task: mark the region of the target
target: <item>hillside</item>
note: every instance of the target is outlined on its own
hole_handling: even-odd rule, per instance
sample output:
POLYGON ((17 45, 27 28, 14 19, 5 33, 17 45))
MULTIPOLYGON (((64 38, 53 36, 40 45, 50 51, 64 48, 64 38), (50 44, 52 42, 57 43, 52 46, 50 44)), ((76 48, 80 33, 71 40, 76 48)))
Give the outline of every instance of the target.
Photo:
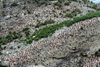
POLYGON ((99 4, 95 4, 91 2, 83 0, 84 1, 68 0, 2 0, 4 1, 0 1, 0 53, 1 67, 5 66, 10 67, 58 67, 85 67, 89 66, 90 67, 97 66, 95 67, 99 66, 100 60, 99 61, 100 55, 100 48, 99 44, 100 38, 100 30, 99 32, 100 26, 100 8, 99 4))

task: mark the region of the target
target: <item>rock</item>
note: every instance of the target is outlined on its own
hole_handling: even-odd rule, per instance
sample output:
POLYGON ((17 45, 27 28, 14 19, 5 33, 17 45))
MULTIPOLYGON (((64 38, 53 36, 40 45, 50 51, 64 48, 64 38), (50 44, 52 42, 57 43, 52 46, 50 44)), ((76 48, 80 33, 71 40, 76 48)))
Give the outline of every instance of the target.
POLYGON ((2 64, 2 66, 7 67, 9 65, 9 61, 4 61, 0 64, 2 64))
POLYGON ((10 49, 13 49, 13 46, 11 46, 10 49))
POLYGON ((5 20, 6 20, 10 19, 10 15, 8 15, 3 18, 5 20))
POLYGON ((45 67, 42 65, 27 65, 27 67, 45 67))
POLYGON ((9 51, 7 51, 6 54, 9 54, 9 51))

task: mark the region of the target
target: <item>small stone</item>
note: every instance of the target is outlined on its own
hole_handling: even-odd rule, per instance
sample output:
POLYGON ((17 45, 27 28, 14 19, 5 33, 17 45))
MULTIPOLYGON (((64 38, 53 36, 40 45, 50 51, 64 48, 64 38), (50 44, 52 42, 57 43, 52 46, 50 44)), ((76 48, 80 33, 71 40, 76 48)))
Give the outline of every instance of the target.
POLYGON ((11 46, 10 49, 13 49, 13 46, 11 46))
POLYGON ((2 64, 2 66, 8 66, 9 65, 9 61, 4 61, 0 64, 2 64))

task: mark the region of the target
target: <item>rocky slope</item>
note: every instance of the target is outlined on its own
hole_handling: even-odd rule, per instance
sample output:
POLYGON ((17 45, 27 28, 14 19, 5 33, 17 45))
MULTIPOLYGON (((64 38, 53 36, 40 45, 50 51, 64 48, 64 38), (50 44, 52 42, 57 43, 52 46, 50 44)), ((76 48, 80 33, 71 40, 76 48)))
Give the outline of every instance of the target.
MULTIPOLYGON (((0 36, 7 36, 8 34, 13 32, 13 35, 15 35, 14 31, 18 32, 17 34, 19 37, 21 33, 22 37, 14 38, 10 42, 9 40, 5 43, 2 46, 1 51, 2 55, 0 55, 1 64, 6 65, 9 67, 44 67, 87 67, 87 66, 91 67, 96 66, 100 66, 99 54, 100 53, 98 49, 100 48, 99 44, 100 36, 100 30, 99 32, 100 26, 100 17, 95 17, 91 19, 87 19, 87 20, 76 23, 69 27, 64 26, 64 27, 58 30, 57 29, 53 35, 46 38, 43 38, 37 41, 34 41, 30 44, 20 43, 20 40, 27 38, 29 38, 25 35, 27 35, 26 31, 23 30, 28 29, 29 33, 29 35, 28 36, 31 36, 35 31, 51 25, 62 23, 62 21, 68 20, 72 20, 75 17, 79 17, 85 15, 90 12, 97 12, 95 11, 99 10, 99 4, 96 6, 95 7, 96 4, 90 2, 86 2, 86 3, 82 1, 83 2, 70 1, 72 2, 67 1, 60 3, 58 3, 62 6, 58 6, 54 4, 58 2, 56 1, 48 1, 47 0, 48 4, 45 2, 41 5, 42 0, 41 2, 37 4, 37 3, 31 0, 23 1, 25 0, 16 0, 16 2, 13 0, 8 0, 4 1, 1 1, 0 4, 0 36), (55 21, 54 23, 46 24, 41 25, 50 19, 54 20, 55 21), (39 27, 37 27, 37 24, 41 24, 39 27), (66 18, 66 14, 71 14, 69 15, 66 18), (66 6, 66 2, 68 2, 67 4, 66 6), (72 16, 70 15, 73 14, 72 16), (95 52, 98 51, 97 53, 95 52), (5 5, 6 3, 6 7, 5 5)), ((0 43, 1 46, 2 43, 0 43)), ((2 42, 2 40, 0 41, 1 42, 2 42)))
POLYGON ((57 33, 59 35, 55 35, 56 33, 51 37, 49 37, 45 39, 39 41, 33 44, 32 44, 29 46, 19 50, 18 52, 14 54, 10 54, 4 57, 6 58, 3 58, 3 55, 1 59, 2 59, 4 63, 8 63, 9 61, 10 67, 25 67, 29 65, 41 65, 45 67, 73 67, 73 66, 77 67, 81 67, 85 66, 84 67, 88 65, 92 65, 89 67, 92 67, 94 65, 98 65, 99 67, 99 63, 95 62, 98 61, 98 62, 100 61, 96 59, 100 57, 96 57, 91 55, 95 53, 95 51, 96 51, 100 48, 99 43, 99 39, 100 41, 99 37, 100 31, 99 32, 100 26, 99 26, 100 24, 100 18, 94 18, 92 19, 88 19, 90 20, 83 21, 72 26, 68 28, 65 28, 64 31, 59 31, 61 32, 57 33), (87 57, 86 57, 81 56, 80 53, 84 53, 82 54, 85 56, 84 54, 86 53, 87 57), (82 31, 81 27, 81 25, 84 29, 82 31), (93 63, 95 64, 90 64, 93 63), (92 59, 94 60, 91 60, 92 59))

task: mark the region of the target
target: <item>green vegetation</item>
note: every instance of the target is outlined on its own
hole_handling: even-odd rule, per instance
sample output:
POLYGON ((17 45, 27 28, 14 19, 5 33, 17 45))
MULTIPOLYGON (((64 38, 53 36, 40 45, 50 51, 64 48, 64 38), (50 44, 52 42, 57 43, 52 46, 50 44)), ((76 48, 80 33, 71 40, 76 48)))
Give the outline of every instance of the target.
POLYGON ((79 28, 82 30, 83 30, 83 27, 79 28))
POLYGON ((62 0, 58 0, 59 3, 62 3, 62 0))
POLYGON ((94 55, 96 56, 100 56, 100 49, 97 49, 99 50, 95 52, 94 55))
POLYGON ((59 2, 55 2, 54 5, 60 7, 61 7, 61 4, 59 2))
POLYGON ((81 13, 80 9, 77 8, 75 9, 70 13, 68 13, 64 16, 67 17, 72 18, 78 14, 76 13, 81 13))
POLYGON ((12 33, 13 32, 9 33, 6 37, 4 36, 2 36, 4 37, 0 36, 0 45, 2 45, 12 41, 13 40, 19 38, 21 38, 23 36, 19 33, 14 32, 12 33))
POLYGON ((13 2, 12 4, 11 2, 11 8, 13 6, 17 6, 18 5, 17 2, 13 2))
POLYGON ((68 1, 64 3, 64 5, 68 5, 72 2, 68 1))
POLYGON ((20 47, 21 46, 17 46, 18 50, 20 47))
POLYGON ((82 53, 81 51, 80 56, 85 57, 87 57, 87 54, 86 53, 82 53))
POLYGON ((2 16, 6 16, 6 14, 3 10, 2 12, 2 16))
POLYGON ((4 48, 2 48, 2 44, 3 45, 14 40, 14 39, 21 38, 23 36, 19 33, 14 32, 16 31, 12 32, 10 31, 8 35, 6 36, 0 36, 0 56, 2 54, 1 51, 3 49, 6 49, 6 45, 4 48))
POLYGON ((77 8, 73 10, 72 13, 82 13, 80 9, 77 8))
POLYGON ((72 18, 74 15, 72 13, 68 13, 64 16, 67 17, 72 18))
POLYGON ((98 51, 96 51, 95 54, 96 57, 98 55, 98 51))
POLYGON ((97 5, 89 6, 87 4, 87 7, 92 8, 99 11, 100 9, 100 8, 97 8, 97 5))
POLYGON ((62 13, 59 13, 59 15, 62 15, 62 13))
POLYGON ((6 6, 6 5, 5 1, 6 0, 2 1, 3 7, 4 9, 6 6))
POLYGON ((31 3, 31 1, 29 0, 27 0, 27 3, 31 3))
POLYGON ((95 9, 98 11, 100 11, 100 8, 95 9))
POLYGON ((23 32, 27 31, 28 30, 30 29, 27 27, 25 28, 23 28, 23 32))
POLYGON ((71 0, 74 1, 78 1, 76 0, 71 0))
POLYGON ((33 3, 35 3, 39 4, 39 0, 33 0, 33 3))
POLYGON ((74 1, 90 1, 88 0, 71 0, 74 1))
POLYGON ((79 2, 83 1, 85 5, 88 1, 89 3, 89 0, 71 0, 74 1, 79 1, 79 2))
POLYGON ((92 7, 93 9, 97 9, 97 5, 93 5, 92 7))
POLYGON ((24 5, 22 9, 24 9, 22 10, 26 9, 26 5, 24 5))
POLYGON ((39 2, 38 6, 45 5, 46 7, 48 3, 46 1, 42 1, 40 2, 39 2))
POLYGON ((23 28, 23 31, 25 34, 27 38, 30 34, 29 28, 27 27, 25 28, 23 28))
POLYGON ((27 9, 28 14, 31 14, 30 10, 27 9))
POLYGON ((66 11, 69 11, 69 9, 66 9, 66 11))
POLYGON ((5 2, 4 4, 3 2, 3 8, 7 7, 6 6, 5 2))
POLYGON ((100 52, 100 49, 97 50, 100 52))
POLYGON ((3 49, 6 49, 6 47, 5 45, 3 49))
POLYGON ((74 18, 72 19, 74 20, 70 20, 64 21, 59 24, 51 25, 52 26, 47 26, 41 29, 35 31, 31 36, 24 40, 22 40, 22 42, 31 43, 32 43, 33 39, 35 41, 37 41, 42 38, 45 38, 52 35, 56 30, 60 29, 64 26, 67 26, 68 27, 74 24, 74 23, 78 23, 79 21, 83 21, 87 19, 90 19, 96 17, 100 17, 100 12, 91 12, 83 16, 74 18))
MULTIPOLYGON (((32 0, 32 3, 36 3, 39 7, 42 5, 48 6, 46 5, 50 4, 44 0, 43 1, 39 0, 32 0)), ((29 0, 26 1, 29 3, 31 3, 31 1, 29 0)))
POLYGON ((89 12, 93 12, 95 11, 89 10, 87 11, 89 12))
POLYGON ((30 31, 28 30, 29 31, 25 31, 25 34, 27 38, 30 34, 30 31))
POLYGON ((55 21, 51 19, 49 20, 44 21, 46 22, 40 23, 40 22, 36 24, 38 25, 34 26, 37 28, 41 26, 53 23, 55 23, 55 21))

